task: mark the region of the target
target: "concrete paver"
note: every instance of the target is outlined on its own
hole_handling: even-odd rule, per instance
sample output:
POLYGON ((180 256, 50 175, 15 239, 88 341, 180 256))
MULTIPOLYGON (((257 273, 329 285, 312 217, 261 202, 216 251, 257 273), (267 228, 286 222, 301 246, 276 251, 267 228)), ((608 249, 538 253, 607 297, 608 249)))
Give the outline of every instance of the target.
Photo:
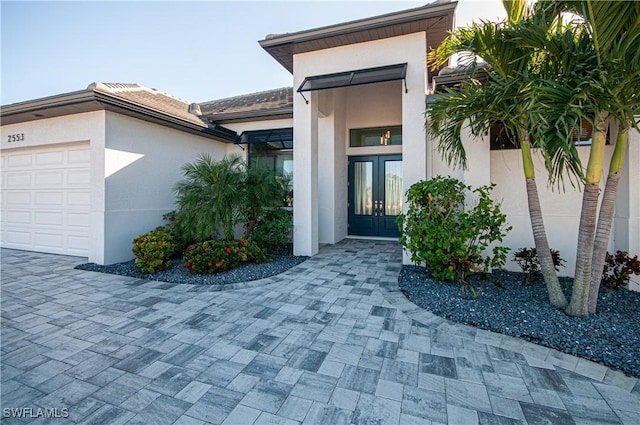
POLYGON ((402 254, 397 242, 346 240, 336 245, 323 247, 319 254, 281 275, 259 281, 216 287, 170 284, 76 270, 79 258, 2 249, 1 265, 1 364, 3 423, 56 423, 54 418, 31 416, 64 409, 70 423, 175 424, 348 424, 479 423, 486 424, 589 423, 630 424, 640 416, 640 382, 615 370, 528 342, 444 320, 411 304, 396 287, 402 254))

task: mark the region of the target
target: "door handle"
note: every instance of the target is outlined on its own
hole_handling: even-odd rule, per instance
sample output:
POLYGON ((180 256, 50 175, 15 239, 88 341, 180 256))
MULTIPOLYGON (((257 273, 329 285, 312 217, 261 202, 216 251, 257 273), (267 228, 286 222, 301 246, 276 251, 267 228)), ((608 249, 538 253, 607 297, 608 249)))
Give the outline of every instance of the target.
POLYGON ((375 201, 374 203, 375 207, 374 212, 374 216, 382 216, 383 214, 383 205, 382 201, 375 201))

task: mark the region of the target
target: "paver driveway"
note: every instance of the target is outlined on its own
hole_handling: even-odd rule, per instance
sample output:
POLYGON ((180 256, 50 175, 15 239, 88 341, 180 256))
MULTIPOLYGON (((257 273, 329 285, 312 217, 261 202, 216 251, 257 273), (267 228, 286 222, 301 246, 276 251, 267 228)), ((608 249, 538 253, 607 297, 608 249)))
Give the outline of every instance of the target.
MULTIPOLYGON (((323 248, 319 254, 280 276, 218 292, 212 287, 169 284, 74 270, 79 258, 2 250, 2 416, 11 414, 10 408, 31 408, 30 415, 37 415, 38 408, 67 409, 69 421, 95 424, 263 424, 418 424, 441 423, 461 424, 640 423, 640 385, 637 380, 593 363, 522 341, 442 320, 408 302, 396 287, 400 263, 400 249, 396 243, 351 240, 323 248)), ((32 423, 33 419, 3 418, 3 423, 32 423)), ((61 419, 50 419, 49 423, 66 423, 61 419)))

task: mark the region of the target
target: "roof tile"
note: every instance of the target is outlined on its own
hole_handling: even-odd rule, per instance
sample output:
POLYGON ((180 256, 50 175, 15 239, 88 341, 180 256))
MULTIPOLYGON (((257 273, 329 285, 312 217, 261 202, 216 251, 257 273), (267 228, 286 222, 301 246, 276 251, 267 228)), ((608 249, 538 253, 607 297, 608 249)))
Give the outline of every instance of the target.
POLYGON ((220 122, 226 119, 252 117, 263 115, 269 115, 275 112, 292 114, 293 110, 293 87, 285 87, 276 89, 238 96, 200 103, 200 107, 204 116, 214 121, 220 122))
POLYGON ((145 87, 139 84, 117 83, 104 83, 99 82, 90 84, 88 89, 108 94, 121 99, 138 104, 141 106, 182 119, 191 123, 204 127, 209 127, 207 120, 189 112, 190 103, 155 89, 145 87))

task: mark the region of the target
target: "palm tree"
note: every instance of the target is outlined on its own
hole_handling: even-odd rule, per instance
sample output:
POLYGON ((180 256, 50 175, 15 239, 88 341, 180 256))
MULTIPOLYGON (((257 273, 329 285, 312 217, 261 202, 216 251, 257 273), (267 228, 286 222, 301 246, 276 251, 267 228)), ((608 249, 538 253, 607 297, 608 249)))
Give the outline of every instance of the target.
MULTIPOLYGON (((445 64, 453 53, 471 52, 472 60, 467 68, 472 78, 436 96, 436 101, 430 109, 427 130, 430 135, 439 137, 438 149, 450 164, 466 167, 466 157, 460 136, 463 125, 468 125, 474 135, 485 134, 494 121, 501 121, 521 150, 532 230, 543 276, 551 304, 561 308, 568 304, 559 284, 547 238, 537 188, 531 151, 532 143, 529 136, 540 119, 534 113, 532 90, 534 85, 536 49, 518 42, 518 22, 530 14, 525 1, 504 2, 510 22, 496 23, 486 22, 466 28, 461 28, 452 33, 439 48, 429 53, 428 60, 433 68, 445 64), (472 77, 477 70, 475 56, 481 57, 488 64, 484 71, 489 79, 483 83, 472 77)), ((549 22, 537 21, 533 23, 547 33, 549 22)))
POLYGON ((640 2, 600 1, 585 0, 581 1, 553 1, 550 6, 557 13, 564 11, 576 13, 584 19, 586 29, 591 37, 597 69, 594 78, 586 80, 591 84, 587 89, 586 106, 593 111, 594 131, 585 175, 583 198, 577 247, 576 268, 571 301, 566 310, 567 314, 574 316, 584 316, 595 312, 600 281, 612 223, 619 176, 626 150, 629 126, 637 126, 633 114, 638 112, 638 80, 640 76, 640 2), (607 130, 611 119, 616 119, 620 126, 619 135, 611 162, 599 219, 597 212, 607 130))
MULTIPOLYGON (((640 68, 640 2, 587 1, 558 1, 538 3, 533 13, 529 13, 517 2, 504 2, 512 23, 519 19, 518 28, 509 35, 511 41, 523 51, 537 52, 527 57, 528 71, 517 76, 530 82, 520 94, 522 103, 527 105, 529 119, 520 121, 531 126, 527 129, 535 135, 535 147, 540 147, 548 170, 550 183, 561 183, 566 172, 584 186, 583 199, 577 248, 576 267, 572 299, 566 311, 569 315, 584 316, 595 311, 600 280, 612 222, 618 180, 626 150, 629 127, 639 128, 634 116, 638 113, 640 68), (609 173, 596 230, 596 216, 607 131, 612 120, 619 124, 619 135, 609 169, 609 173), (571 132, 585 120, 591 121, 594 129, 588 163, 584 170, 571 139, 571 132), (560 14, 565 11, 576 13, 583 18, 583 22, 564 24, 560 14)), ((527 146, 526 139, 522 151, 526 177, 532 175, 527 172, 527 146)), ((522 141, 526 135, 506 125, 522 141)), ((483 58, 492 66, 496 63, 495 58, 490 55, 483 58)), ((534 221, 535 211, 532 215, 532 224, 536 233, 534 221)), ((473 130, 473 119, 467 117, 473 130)), ((452 149, 445 142, 441 147, 452 149)), ((474 50, 481 55, 482 50, 474 50)))
POLYGON ((246 227, 244 235, 245 240, 249 238, 258 221, 265 213, 265 208, 283 206, 285 201, 285 188, 281 182, 277 179, 272 170, 265 168, 248 167, 246 171, 246 179, 244 185, 246 227))
POLYGON ((243 192, 245 184, 245 165, 240 156, 236 155, 228 156, 217 162, 209 154, 201 154, 194 163, 187 163, 182 168, 185 179, 177 184, 174 189, 177 194, 176 202, 178 206, 176 221, 176 229, 183 239, 190 243, 204 241, 210 239, 221 229, 226 240, 234 239, 234 226, 242 221, 244 212, 242 208, 244 200, 243 192))

